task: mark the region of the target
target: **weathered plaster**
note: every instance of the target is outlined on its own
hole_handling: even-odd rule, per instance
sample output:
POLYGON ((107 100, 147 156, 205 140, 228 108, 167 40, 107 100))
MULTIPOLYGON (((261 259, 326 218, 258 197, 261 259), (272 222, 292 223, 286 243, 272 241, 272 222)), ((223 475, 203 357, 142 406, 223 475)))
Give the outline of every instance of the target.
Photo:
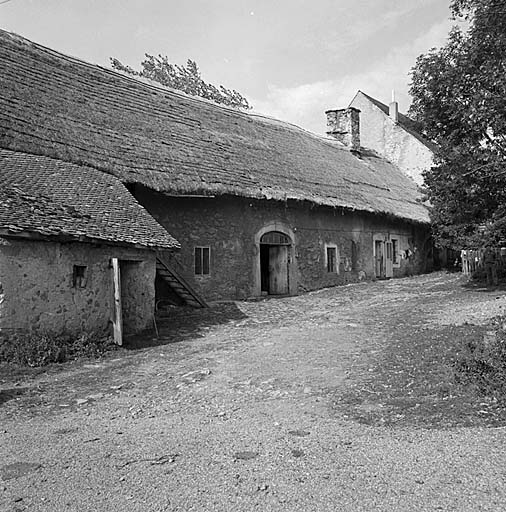
POLYGON ((431 150, 414 136, 394 121, 362 94, 358 93, 350 105, 360 110, 360 140, 362 146, 373 150, 398 166, 404 173, 412 178, 419 185, 423 184, 423 171, 429 169, 433 164, 433 154, 431 150))
POLYGON ((124 301, 126 333, 141 330, 151 326, 154 307, 154 288, 155 266, 154 254, 148 251, 111 246, 99 246, 81 243, 62 243, 24 240, 12 238, 2 240, 0 247, 0 285, 3 291, 3 300, 0 311, 0 330, 26 330, 31 331, 74 332, 95 330, 109 332, 112 313, 112 280, 110 260, 114 257, 124 260, 133 260, 141 262, 136 266, 137 275, 126 272, 125 288, 128 292, 124 301), (86 282, 84 287, 73 285, 73 265, 86 266, 86 282))
MULTIPOLYGON (((176 256, 178 263, 176 268, 208 300, 243 298, 260 295, 258 243, 261 235, 273 228, 290 236, 293 243, 292 250, 291 277, 296 276, 297 290, 290 289, 292 293, 354 282, 360 279, 374 279, 373 235, 392 236, 399 239, 399 251, 408 249, 410 239, 421 248, 430 228, 382 216, 325 207, 315 207, 306 202, 287 202, 256 200, 226 196, 214 198, 186 198, 170 197, 140 188, 136 192, 136 197, 154 217, 181 242, 181 251, 176 256), (195 246, 211 246, 211 274, 204 279, 195 279, 193 272, 193 252, 195 246), (325 264, 325 244, 336 244, 339 256, 339 273, 328 273, 325 264), (352 241, 357 245, 356 268, 352 268, 352 241)), ((401 261, 399 268, 394 269, 394 277, 421 272, 427 269, 422 257, 418 261, 401 261)))

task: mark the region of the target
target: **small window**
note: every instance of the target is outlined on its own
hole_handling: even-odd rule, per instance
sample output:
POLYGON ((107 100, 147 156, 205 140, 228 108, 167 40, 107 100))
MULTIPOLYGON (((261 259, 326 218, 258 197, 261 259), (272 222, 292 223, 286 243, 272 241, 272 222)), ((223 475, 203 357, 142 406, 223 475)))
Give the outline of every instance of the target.
POLYGON ((337 273, 337 248, 335 247, 327 247, 326 250, 327 272, 332 273, 337 273))
POLYGON ((396 239, 392 239, 392 254, 393 252, 392 259, 394 264, 400 263, 399 262, 399 249, 398 240, 396 239))
POLYGON ((194 261, 195 275, 210 275, 210 247, 195 247, 194 257, 194 261))
POLYGON ((86 277, 87 272, 87 268, 86 266, 78 265, 74 265, 73 268, 73 287, 78 288, 84 288, 86 285, 87 275, 86 277))
POLYGON ((392 244, 390 243, 386 243, 386 258, 389 260, 393 260, 392 255, 392 244))

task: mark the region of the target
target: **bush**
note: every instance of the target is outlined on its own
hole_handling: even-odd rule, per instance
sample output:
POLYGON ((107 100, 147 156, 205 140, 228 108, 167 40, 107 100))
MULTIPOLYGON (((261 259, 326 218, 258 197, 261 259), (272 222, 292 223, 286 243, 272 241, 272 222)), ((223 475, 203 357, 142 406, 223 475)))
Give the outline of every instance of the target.
POLYGON ((58 334, 47 332, 39 333, 18 333, 0 337, 0 361, 35 367, 43 366, 52 363, 60 363, 82 357, 99 357, 106 352, 117 348, 111 337, 92 332, 85 332, 74 335, 66 333, 58 334))
POLYGON ((480 340, 466 343, 463 348, 463 351, 459 354, 454 366, 456 374, 456 379, 458 383, 475 386, 479 393, 485 396, 495 399, 500 402, 506 403, 506 332, 500 328, 496 330, 487 332, 480 340))

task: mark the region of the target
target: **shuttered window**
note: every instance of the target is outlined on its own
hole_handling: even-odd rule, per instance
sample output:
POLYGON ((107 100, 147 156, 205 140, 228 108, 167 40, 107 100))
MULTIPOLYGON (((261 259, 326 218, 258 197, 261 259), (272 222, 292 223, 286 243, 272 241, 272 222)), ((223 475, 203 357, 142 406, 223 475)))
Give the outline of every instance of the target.
POLYGON ((195 247, 194 256, 194 263, 195 275, 210 275, 210 247, 195 247))
POLYGON ((332 273, 336 273, 337 271, 337 248, 335 247, 327 247, 326 252, 327 250, 327 272, 332 273))

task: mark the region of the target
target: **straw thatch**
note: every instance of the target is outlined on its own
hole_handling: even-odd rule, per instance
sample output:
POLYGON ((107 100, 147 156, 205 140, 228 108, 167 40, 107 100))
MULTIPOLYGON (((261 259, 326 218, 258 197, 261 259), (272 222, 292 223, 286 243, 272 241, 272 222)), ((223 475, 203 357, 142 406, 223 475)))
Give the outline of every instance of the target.
POLYGON ((51 156, 62 160, 90 166, 117 176, 124 182, 136 182, 161 192, 176 194, 230 194, 244 197, 309 201, 317 204, 387 214, 417 222, 428 222, 427 210, 420 202, 420 195, 415 184, 394 166, 372 153, 363 153, 361 158, 351 153, 338 142, 312 134, 292 125, 257 115, 237 111, 122 75, 116 72, 63 55, 0 30, 0 147, 51 156))
POLYGON ((45 157, 0 149, 0 234, 11 236, 25 236, 29 238, 38 235, 44 238, 101 242, 153 248, 175 249, 180 245, 142 208, 118 179, 97 170, 45 157))

